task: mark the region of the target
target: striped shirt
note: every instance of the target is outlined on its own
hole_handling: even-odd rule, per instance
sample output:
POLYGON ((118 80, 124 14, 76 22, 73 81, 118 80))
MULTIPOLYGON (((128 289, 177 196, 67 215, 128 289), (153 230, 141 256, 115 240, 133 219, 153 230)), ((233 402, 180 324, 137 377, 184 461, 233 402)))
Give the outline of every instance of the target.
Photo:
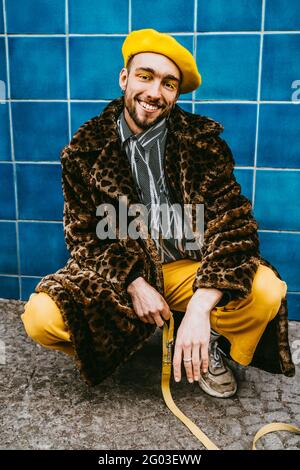
POLYGON ((184 237, 177 236, 182 232, 179 229, 182 225, 181 211, 179 212, 170 209, 171 203, 166 183, 163 164, 167 133, 166 118, 162 119, 146 130, 138 134, 134 134, 128 126, 124 114, 123 110, 117 121, 118 130, 123 148, 125 148, 130 164, 137 191, 140 197, 141 202, 147 207, 149 217, 148 220, 148 230, 156 244, 160 257, 161 263, 167 263, 180 259, 189 257, 197 259, 196 251, 192 250, 185 250, 184 237), (161 207, 161 204, 165 204, 163 213, 165 218, 163 224, 159 209, 154 209, 161 207))

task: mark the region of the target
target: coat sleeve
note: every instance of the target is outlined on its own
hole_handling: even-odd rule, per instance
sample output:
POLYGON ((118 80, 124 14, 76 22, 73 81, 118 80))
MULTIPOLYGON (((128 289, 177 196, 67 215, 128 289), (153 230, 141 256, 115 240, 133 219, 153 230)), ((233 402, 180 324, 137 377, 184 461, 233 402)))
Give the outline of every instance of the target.
POLYGON ((249 199, 241 194, 241 186, 236 180, 233 172, 235 163, 230 149, 224 140, 217 135, 209 137, 204 147, 202 142, 197 144, 203 156, 201 160, 203 167, 198 173, 199 179, 198 186, 199 194, 203 196, 204 204, 204 240, 202 248, 202 260, 201 265, 198 269, 193 284, 193 292, 198 288, 216 288, 223 291, 223 296, 217 306, 222 306, 231 300, 244 298, 250 293, 254 276, 260 261, 258 231, 258 225, 253 216, 251 203, 249 199))
MULTIPOLYGON (((64 199, 64 212, 63 216, 65 241, 71 256, 80 266, 93 270, 107 279, 118 284, 119 288, 126 288, 129 282, 139 276, 144 274, 144 253, 137 241, 130 238, 124 239, 107 239, 103 240, 97 237, 96 227, 99 220, 96 215, 96 204, 92 199, 89 182, 89 171, 79 153, 66 146, 61 152, 62 176, 62 184, 64 199)), ((101 203, 100 199, 97 205, 101 203)))

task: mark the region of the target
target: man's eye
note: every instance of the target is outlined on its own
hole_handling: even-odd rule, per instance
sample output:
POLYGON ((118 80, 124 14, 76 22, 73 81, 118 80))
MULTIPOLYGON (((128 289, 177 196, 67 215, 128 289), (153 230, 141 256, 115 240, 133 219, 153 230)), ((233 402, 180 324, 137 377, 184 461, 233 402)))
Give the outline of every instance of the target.
POLYGON ((172 83, 168 83, 166 84, 169 88, 174 89, 175 89, 175 87, 172 83))
POLYGON ((146 78, 146 79, 150 77, 145 75, 140 75, 140 78, 146 78))

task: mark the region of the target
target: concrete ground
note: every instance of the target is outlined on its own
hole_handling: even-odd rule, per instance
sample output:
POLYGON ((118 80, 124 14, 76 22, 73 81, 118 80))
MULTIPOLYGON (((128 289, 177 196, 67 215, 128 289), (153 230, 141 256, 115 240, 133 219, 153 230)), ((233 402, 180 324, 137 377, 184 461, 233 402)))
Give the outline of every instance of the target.
MULTIPOLYGON (((26 336, 20 318, 25 302, 0 299, 0 366, 1 374, 0 397, 2 405, 0 411, 0 449, 119 449, 190 450, 203 449, 202 445, 178 419, 169 411, 164 402, 160 387, 161 357, 161 330, 157 329, 155 335, 129 362, 118 368, 112 376, 96 387, 90 388, 81 380, 71 358, 59 352, 47 350, 36 344, 26 336)), ((299 401, 300 391, 299 364, 294 378, 290 378, 232 364, 240 386, 235 397, 227 399, 218 399, 207 396, 196 383, 190 385, 185 378, 177 385, 172 381, 171 390, 174 400, 178 407, 208 435, 222 449, 251 449, 252 439, 259 428, 268 422, 281 421, 299 425, 300 419, 299 401)), ((277 432, 264 437, 256 446, 261 449, 300 449, 300 436, 285 432, 277 432)), ((290 322, 290 341, 293 348, 300 344, 300 322, 290 322)), ((293 349, 296 358, 300 351, 293 349)))

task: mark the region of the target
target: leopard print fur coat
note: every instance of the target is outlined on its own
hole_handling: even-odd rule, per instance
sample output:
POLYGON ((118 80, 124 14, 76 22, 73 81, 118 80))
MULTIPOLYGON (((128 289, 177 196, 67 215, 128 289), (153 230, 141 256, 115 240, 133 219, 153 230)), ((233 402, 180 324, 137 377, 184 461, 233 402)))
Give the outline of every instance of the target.
MULTIPOLYGON (((117 129, 117 119, 124 106, 124 98, 120 97, 110 102, 101 114, 89 120, 78 129, 69 143, 61 150, 62 183, 64 198, 64 234, 70 257, 64 267, 42 278, 35 288, 35 292, 46 292, 57 304, 70 331, 75 351, 75 360, 83 378, 89 385, 96 385, 112 373, 118 365, 127 361, 155 331, 157 325, 142 323, 135 314, 130 296, 125 289, 129 280, 141 275, 163 295, 163 280, 162 267, 155 243, 151 237, 135 239, 118 237, 114 240, 100 240, 96 234, 96 226, 99 220, 96 215, 96 207, 102 203, 114 204, 118 215, 118 201, 121 196, 126 196, 128 205, 140 202, 135 186, 127 156, 121 145, 117 129)), ((214 288, 230 291, 232 298, 243 298, 249 294, 254 276, 260 262, 267 265, 280 277, 275 268, 260 256, 257 223, 253 217, 251 203, 241 192, 241 187, 233 175, 234 161, 231 151, 220 135, 224 127, 210 118, 186 112, 176 104, 170 115, 165 153, 165 172, 173 201, 182 204, 204 203, 205 222, 204 243, 198 259, 203 261, 194 279, 193 292, 199 287, 214 288)), ((294 367, 291 357, 288 340, 287 303, 284 299, 276 316, 268 325, 257 348, 251 365, 273 373, 282 373, 288 376, 294 376, 294 367)), ((229 354, 229 343, 223 338, 222 348, 229 354)), ((141 232, 146 229, 141 222, 141 232)))

